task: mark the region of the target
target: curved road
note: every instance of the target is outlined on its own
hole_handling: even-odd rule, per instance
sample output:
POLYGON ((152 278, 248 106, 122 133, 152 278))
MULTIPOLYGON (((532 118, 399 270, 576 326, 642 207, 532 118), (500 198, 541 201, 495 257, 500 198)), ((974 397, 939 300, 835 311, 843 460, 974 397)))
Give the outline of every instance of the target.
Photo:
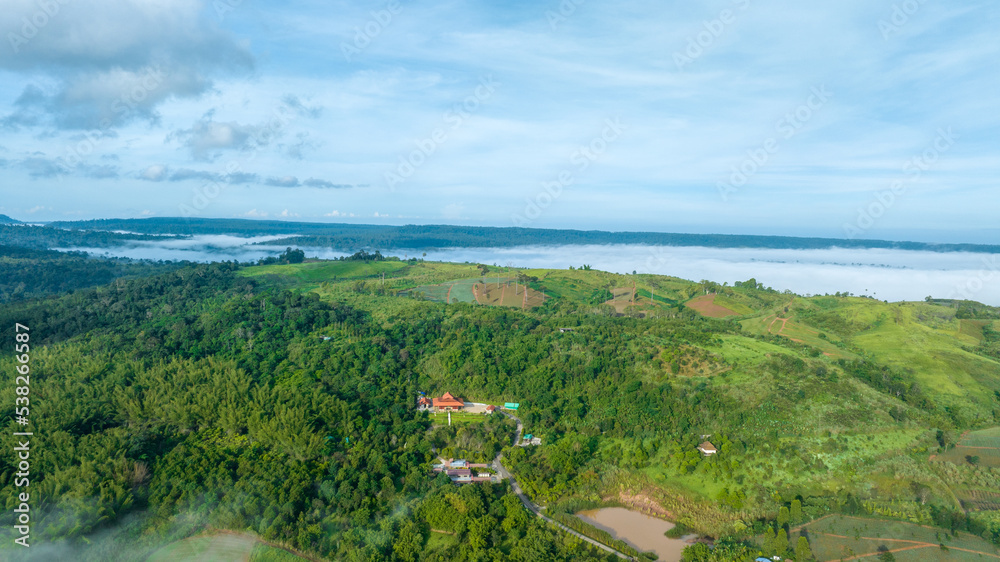
MULTIPOLYGON (((525 495, 512 475, 502 464, 502 451, 494 458, 493 469, 500 475, 501 479, 509 479, 512 489, 525 507, 540 518, 556 527, 608 552, 615 554, 619 557, 628 560, 635 559, 608 546, 582 534, 542 514, 540 507, 535 504, 525 495)), ((514 442, 515 447, 521 440, 523 425, 521 420, 512 414, 499 410, 496 411, 512 419, 517 423, 517 427, 514 442)))

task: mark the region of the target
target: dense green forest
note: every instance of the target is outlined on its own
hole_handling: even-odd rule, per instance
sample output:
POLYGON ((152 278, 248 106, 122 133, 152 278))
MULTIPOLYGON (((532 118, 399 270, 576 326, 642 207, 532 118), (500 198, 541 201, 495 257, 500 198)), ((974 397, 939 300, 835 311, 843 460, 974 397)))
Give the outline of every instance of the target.
POLYGON ((118 278, 132 278, 152 275, 185 266, 179 263, 161 263, 121 258, 92 258, 81 252, 62 252, 6 246, 0 246, 0 303, 47 296, 108 283, 118 278))
POLYGON ((506 227, 476 227, 441 225, 419 225, 395 226, 350 224, 306 223, 266 220, 173 218, 150 218, 146 219, 116 219, 52 222, 49 226, 54 228, 111 231, 120 230, 149 234, 231 234, 245 236, 274 235, 288 234, 296 237, 268 243, 318 247, 328 247, 350 251, 361 249, 413 249, 455 247, 506 247, 526 245, 639 244, 736 248, 803 249, 848 248, 874 248, 939 251, 999 252, 1000 247, 971 244, 930 244, 926 243, 743 235, 587 231, 506 227))
MULTIPOLYGON (((370 259, 374 253, 330 262, 304 261, 292 250, 256 266, 231 263, 146 265, 148 274, 89 288, 98 275, 69 269, 53 254, 11 249, 9 259, 37 260, 37 276, 81 275, 77 285, 50 285, 58 295, 0 305, 2 337, 13 344, 15 323, 30 327, 33 541, 34 559, 141 560, 163 546, 210 529, 231 530, 312 557, 342 560, 616 560, 530 515, 505 482, 457 487, 429 470, 440 455, 486 462, 499 452, 529 498, 562 519, 582 508, 617 505, 656 512, 714 543, 688 548, 686 560, 745 560, 764 553, 805 560, 824 552, 823 535, 799 528, 839 516, 917 523, 935 528, 943 544, 965 539, 980 553, 1000 541, 999 458, 988 451, 1000 422, 1000 367, 993 307, 963 302, 889 303, 847 296, 803 298, 770 290, 751 280, 736 287, 650 275, 626 276, 591 270, 502 271, 505 284, 515 280, 550 297, 533 308, 434 302, 415 288, 485 275, 480 265, 370 259), (543 438, 541 447, 510 447, 511 424, 498 416, 451 426, 414 408, 419 391, 491 403, 518 402, 525 431, 543 438), (686 304, 708 292, 732 314, 713 319, 686 304), (705 457, 695 447, 711 438, 719 453, 705 457), (631 302, 617 304, 620 287, 631 287, 631 302)), ((0 454, 3 559, 31 559, 12 546, 16 457, 0 454)), ((0 410, 8 426, 0 439, 8 452, 15 447, 15 385, 0 387, 0 410)), ((0 347, 0 365, 10 373, 18 363, 12 345, 0 347)))
MULTIPOLYGON (((255 532, 264 539, 323 556, 355 560, 414 559, 491 559, 499 553, 516 560, 603 558, 597 554, 541 526, 501 484, 458 490, 428 474, 431 447, 463 436, 429 432, 431 422, 412 408, 417 383, 413 371, 420 349, 434 331, 432 317, 410 327, 387 329, 369 323, 362 311, 321 302, 318 297, 273 290, 236 275, 237 265, 192 266, 168 274, 74 292, 64 298, 3 306, 0 313, 4 336, 13 341, 14 322, 31 327, 32 421, 39 448, 32 454, 35 540, 81 560, 131 560, 169 539, 206 526, 255 532), (463 538, 439 549, 424 550, 431 523, 463 538), (317 329, 338 335, 332 344, 314 336, 317 329), (434 507, 439 500, 453 506, 442 515, 434 507)), ((10 545, 15 458, 0 456, 0 482, 5 500, 4 545, 10 545)), ((5 420, 14 417, 14 387, 7 385, 0 392, 5 420)), ((5 352, 4 366, 11 368, 11 353, 5 352)), ((14 447, 8 430, 3 445, 14 447)))

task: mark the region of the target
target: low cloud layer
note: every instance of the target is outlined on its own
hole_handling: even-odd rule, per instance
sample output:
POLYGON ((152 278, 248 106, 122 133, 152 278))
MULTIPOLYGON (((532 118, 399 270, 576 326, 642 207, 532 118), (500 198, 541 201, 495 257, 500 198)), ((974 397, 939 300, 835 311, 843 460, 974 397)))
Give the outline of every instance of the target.
MULTIPOLYGON (((788 290, 801 295, 831 294, 845 292, 891 301, 919 301, 926 297, 968 299, 1000 307, 1000 256, 960 252, 942 253, 920 251, 836 249, 816 250, 787 250, 620 245, 574 246, 498 248, 458 248, 426 251, 428 260, 498 264, 512 263, 518 268, 563 268, 587 264, 596 269, 625 274, 634 272, 667 275, 695 281, 705 279, 721 283, 753 279, 779 291, 788 290)), ((186 240, 153 241, 109 250, 111 254, 137 258, 192 260, 196 261, 253 260, 279 252, 285 248, 249 245, 278 237, 241 238, 230 236, 199 236, 186 240)), ((309 256, 331 259, 346 255, 331 248, 304 248, 309 256)), ((414 254, 414 250, 389 250, 382 253, 401 257, 414 254)), ((267 215, 255 210, 245 216, 262 217, 267 215)), ((333 212, 331 216, 344 217, 345 213, 333 212)), ((287 212, 275 216, 293 216, 287 212)), ((94 249, 97 254, 108 249, 94 249)))

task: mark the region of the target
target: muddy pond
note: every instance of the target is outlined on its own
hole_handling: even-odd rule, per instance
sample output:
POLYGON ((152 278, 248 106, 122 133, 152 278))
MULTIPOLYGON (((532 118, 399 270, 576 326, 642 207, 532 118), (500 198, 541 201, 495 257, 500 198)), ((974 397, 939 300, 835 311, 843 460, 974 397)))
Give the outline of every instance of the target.
POLYGON ((624 508, 613 507, 579 512, 576 515, 591 525, 608 532, 615 538, 627 542, 641 552, 654 551, 658 556, 660 562, 677 562, 681 560, 681 553, 688 544, 684 539, 668 539, 663 533, 674 527, 673 523, 624 508))

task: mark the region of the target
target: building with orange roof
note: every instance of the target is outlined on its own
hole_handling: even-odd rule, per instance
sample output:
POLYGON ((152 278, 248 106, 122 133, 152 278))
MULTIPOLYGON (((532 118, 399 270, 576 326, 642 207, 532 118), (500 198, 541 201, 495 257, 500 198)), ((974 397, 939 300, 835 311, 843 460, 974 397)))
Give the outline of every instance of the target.
POLYGON ((441 398, 433 398, 433 406, 436 411, 461 411, 464 407, 464 401, 454 396, 450 393, 446 392, 441 398))

